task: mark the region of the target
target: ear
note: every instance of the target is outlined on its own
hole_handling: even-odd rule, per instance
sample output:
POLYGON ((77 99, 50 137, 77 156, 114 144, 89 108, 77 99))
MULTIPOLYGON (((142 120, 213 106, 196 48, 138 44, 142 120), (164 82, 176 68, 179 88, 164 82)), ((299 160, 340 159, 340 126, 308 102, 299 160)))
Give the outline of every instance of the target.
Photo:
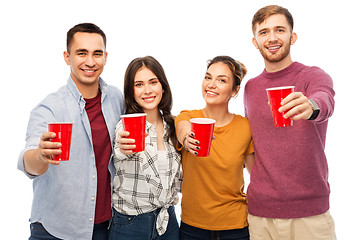
POLYGON ((238 96, 236 95, 238 94, 240 89, 240 84, 238 87, 237 85, 235 90, 233 90, 232 97, 238 96))
POLYGON ((105 65, 107 61, 108 52, 105 51, 104 60, 105 61, 104 64, 105 65))
POLYGON ((64 58, 64 59, 67 65, 70 65, 70 58, 69 60, 70 57, 68 52, 66 51, 65 50, 63 54, 64 58))
POLYGON ((252 39, 252 41, 253 45, 257 48, 255 49, 259 49, 258 43, 257 42, 254 36, 252 39))
POLYGON ((297 34, 293 32, 291 35, 291 40, 290 38, 291 42, 291 45, 295 44, 295 43, 297 39, 297 34))

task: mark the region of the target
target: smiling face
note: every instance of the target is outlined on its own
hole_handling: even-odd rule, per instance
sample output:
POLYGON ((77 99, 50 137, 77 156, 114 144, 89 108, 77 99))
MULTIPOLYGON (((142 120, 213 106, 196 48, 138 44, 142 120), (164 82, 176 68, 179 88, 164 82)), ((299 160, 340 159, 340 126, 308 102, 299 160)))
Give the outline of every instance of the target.
POLYGON ((136 72, 134 79, 134 96, 135 100, 143 109, 145 113, 149 113, 154 110, 158 111, 158 106, 162 98, 163 92, 164 92, 161 83, 157 77, 152 71, 145 67, 143 67, 136 72))
POLYGON ((202 83, 202 89, 203 97, 207 104, 217 104, 215 105, 227 104, 232 97, 236 95, 240 87, 239 85, 236 89, 237 90, 233 90, 233 81, 234 83, 233 74, 226 63, 218 62, 211 65, 206 72, 205 77, 202 83))
POLYGON ((297 39, 297 35, 293 33, 291 28, 285 16, 281 14, 276 14, 268 17, 265 21, 260 24, 256 24, 256 27, 254 33, 254 37, 252 41, 255 47, 259 50, 265 61, 265 64, 268 66, 272 64, 281 65, 280 68, 284 68, 291 64, 292 62, 290 55, 290 46, 294 44, 297 39))
POLYGON ((85 88, 89 86, 98 86, 99 77, 103 70, 104 66, 106 62, 107 54, 105 51, 105 45, 101 35, 96 33, 77 32, 74 36, 73 40, 71 45, 70 52, 66 51, 64 53, 64 58, 66 63, 70 66, 71 70, 71 76, 80 91, 85 88))

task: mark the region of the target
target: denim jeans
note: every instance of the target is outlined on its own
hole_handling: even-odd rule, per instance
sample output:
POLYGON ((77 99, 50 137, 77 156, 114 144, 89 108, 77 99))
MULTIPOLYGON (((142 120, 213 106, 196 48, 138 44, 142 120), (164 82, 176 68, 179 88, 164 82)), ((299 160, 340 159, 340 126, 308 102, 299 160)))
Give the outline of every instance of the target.
MULTIPOLYGON (((45 229, 41 223, 31 223, 30 226, 31 235, 29 239, 30 240, 60 240, 60 239, 53 236, 45 229)), ((92 240, 107 240, 108 238, 108 227, 109 221, 106 221, 106 222, 95 224, 94 227, 92 240)))
POLYGON ((227 230, 215 231, 207 230, 191 226, 182 222, 181 221, 180 230, 180 240, 249 240, 249 234, 248 227, 243 228, 239 229, 227 230))
POLYGON ((138 240, 179 240, 179 228, 174 208, 172 205, 168 210, 169 216, 169 220, 166 232, 160 237, 156 229, 156 220, 159 210, 148 213, 137 215, 127 215, 121 214, 114 210, 114 214, 111 225, 110 229, 109 238, 111 240, 121 240, 125 239, 138 240))

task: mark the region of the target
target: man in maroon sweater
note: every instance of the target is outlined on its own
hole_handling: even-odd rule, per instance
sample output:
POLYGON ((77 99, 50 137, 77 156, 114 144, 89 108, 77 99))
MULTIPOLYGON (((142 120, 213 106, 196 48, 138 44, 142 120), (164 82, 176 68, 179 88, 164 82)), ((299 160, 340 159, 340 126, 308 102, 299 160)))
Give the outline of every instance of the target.
POLYGON ((255 147, 255 162, 251 172, 251 181, 247 191, 248 202, 250 234, 252 240, 265 239, 336 239, 333 220, 329 212, 329 199, 330 189, 328 181, 328 170, 327 161, 324 151, 328 121, 334 110, 334 94, 332 78, 318 67, 309 67, 297 62, 293 62, 290 55, 290 46, 296 42, 297 36, 293 31, 293 18, 287 9, 272 5, 261 9, 253 16, 252 29, 254 34, 253 43, 263 56, 265 64, 265 70, 259 76, 249 80, 245 87, 244 98, 245 114, 249 119, 255 147), (278 110, 282 112, 286 112, 285 117, 294 120, 293 126, 287 127, 275 127, 273 122, 265 88, 295 85, 295 91, 282 101, 282 106, 278 110))

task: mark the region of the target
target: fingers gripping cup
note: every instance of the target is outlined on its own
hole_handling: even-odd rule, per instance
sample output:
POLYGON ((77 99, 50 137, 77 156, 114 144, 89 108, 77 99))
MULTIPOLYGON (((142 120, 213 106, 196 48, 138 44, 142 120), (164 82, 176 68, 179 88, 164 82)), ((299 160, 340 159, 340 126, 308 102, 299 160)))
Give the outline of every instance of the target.
POLYGON ((199 144, 200 150, 196 152, 198 152, 197 156, 201 157, 205 157, 209 155, 210 153, 211 142, 213 137, 213 133, 214 127, 216 121, 212 119, 206 118, 192 118, 194 119, 190 119, 191 125, 191 131, 195 133, 195 138, 200 142, 200 146, 199 144))
POLYGON ((285 112, 281 113, 278 111, 281 106, 281 101, 285 98, 291 93, 294 92, 294 86, 286 86, 284 87, 268 88, 266 89, 268 97, 271 107, 273 119, 275 127, 284 127, 291 126, 293 125, 293 121, 289 118, 285 119, 284 116, 285 112))
POLYGON ((135 142, 136 148, 131 150, 134 152, 139 152, 144 151, 145 147, 145 135, 146 117, 147 113, 138 113, 134 114, 129 114, 121 115, 123 126, 125 131, 127 131, 131 134, 126 138, 130 138, 135 140, 135 142))
POLYGON ((49 123, 48 126, 48 131, 56 134, 56 137, 49 140, 52 142, 60 142, 62 146, 61 147, 61 154, 59 155, 54 155, 52 156, 53 160, 60 161, 68 161, 69 159, 71 142, 72 132, 72 123, 49 123))

